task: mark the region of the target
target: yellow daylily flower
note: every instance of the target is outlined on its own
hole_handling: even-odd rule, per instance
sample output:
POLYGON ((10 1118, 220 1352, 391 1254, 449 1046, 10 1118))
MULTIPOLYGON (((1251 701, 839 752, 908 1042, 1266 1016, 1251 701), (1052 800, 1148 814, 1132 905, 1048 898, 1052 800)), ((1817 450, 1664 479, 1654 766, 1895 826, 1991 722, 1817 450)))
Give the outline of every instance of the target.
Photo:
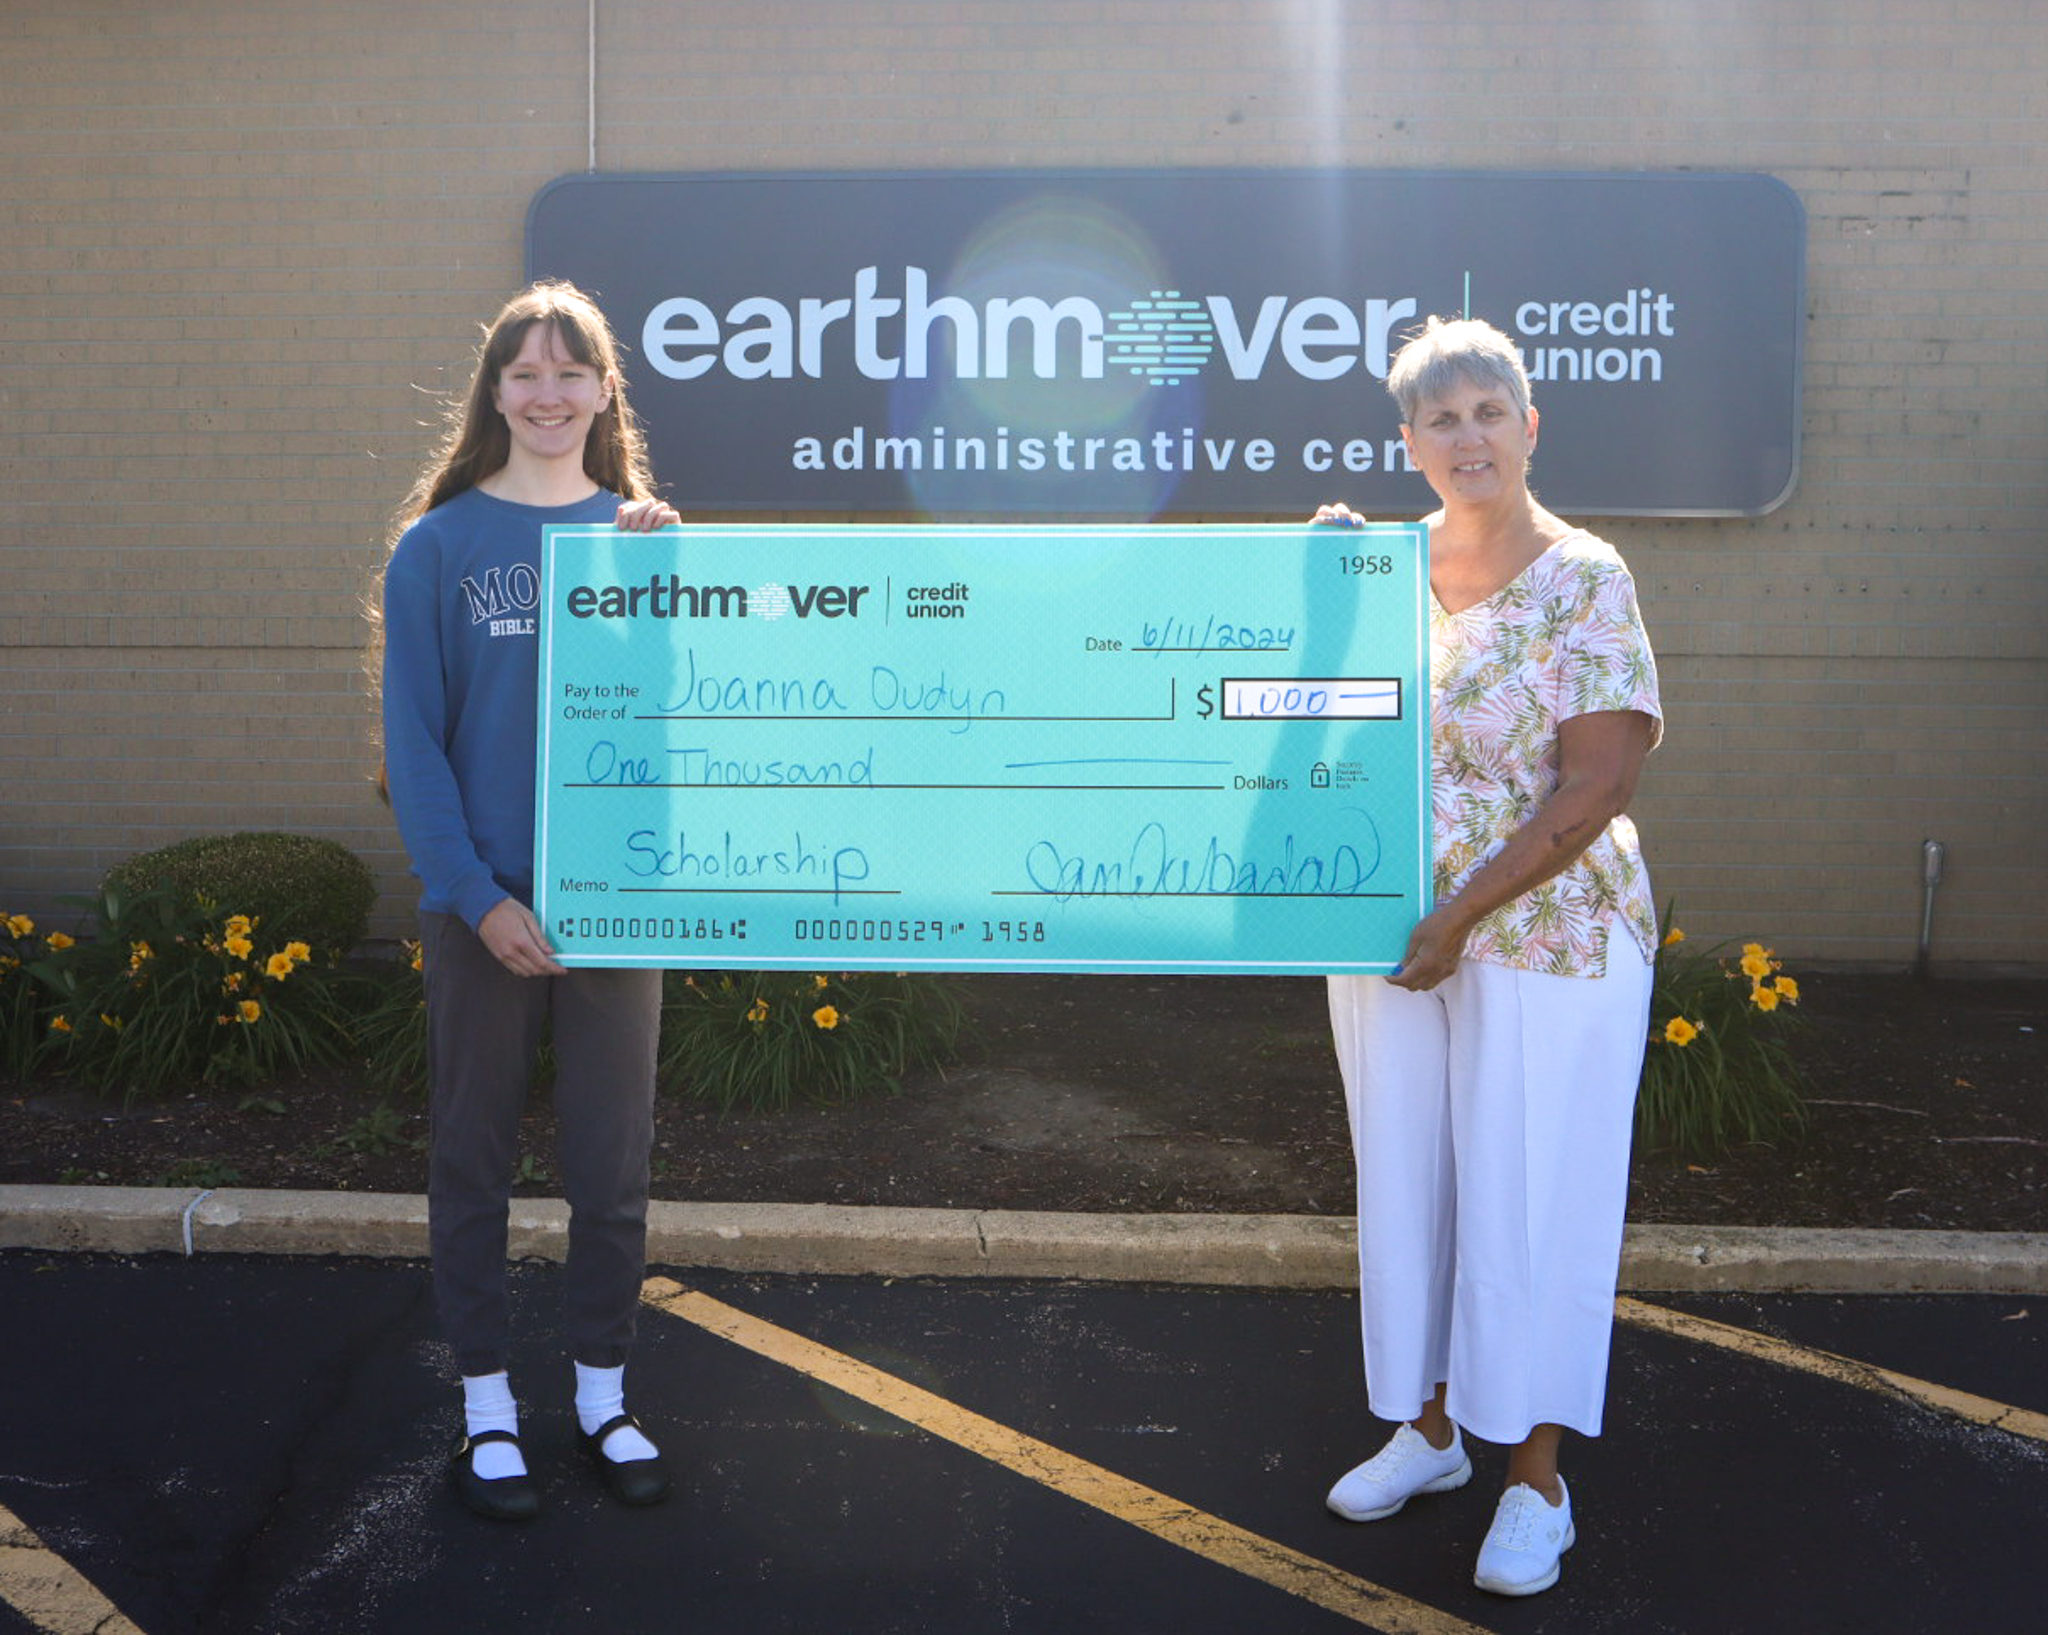
POLYGON ((1683 1017, 1674 1017, 1667 1023, 1663 1033, 1664 1040, 1671 1044, 1683 1047, 1692 1043, 1699 1033, 1699 1028, 1683 1017))
POLYGON ((812 1014, 813 1023, 821 1030, 830 1030, 837 1027, 841 1019, 840 1011, 829 1005, 818 1007, 812 1014))

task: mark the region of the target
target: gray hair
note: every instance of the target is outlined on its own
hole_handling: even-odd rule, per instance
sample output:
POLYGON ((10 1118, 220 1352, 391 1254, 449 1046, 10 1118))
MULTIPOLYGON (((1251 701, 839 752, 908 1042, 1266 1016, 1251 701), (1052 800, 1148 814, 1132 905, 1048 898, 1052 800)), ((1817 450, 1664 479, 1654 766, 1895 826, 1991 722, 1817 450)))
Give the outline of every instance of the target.
POLYGON ((1389 369, 1385 385, 1397 403, 1403 423, 1412 425, 1422 404, 1445 395, 1460 379, 1483 387, 1496 387, 1508 394, 1518 415, 1526 417, 1532 396, 1519 349, 1509 336, 1483 319, 1448 319, 1431 316, 1422 329, 1402 344, 1389 369))

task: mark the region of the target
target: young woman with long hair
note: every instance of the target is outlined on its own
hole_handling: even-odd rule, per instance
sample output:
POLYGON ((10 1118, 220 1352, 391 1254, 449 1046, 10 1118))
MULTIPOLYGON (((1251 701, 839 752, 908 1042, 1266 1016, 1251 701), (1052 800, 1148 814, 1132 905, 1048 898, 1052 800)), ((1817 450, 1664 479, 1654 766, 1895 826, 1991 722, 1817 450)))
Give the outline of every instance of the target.
POLYGON ((430 1235, 437 1309, 462 1379, 467 1430, 449 1472, 463 1503, 494 1520, 535 1514, 540 1495, 525 1462, 508 1374, 507 1222, 519 1120, 545 1021, 553 1024, 559 1172, 571 1211, 564 1300, 582 1444, 611 1494, 628 1504, 657 1503, 670 1485, 657 1448, 623 1407, 623 1377, 644 1270, 646 1200, 661 976, 657 970, 564 969, 532 912, 539 563, 547 524, 609 524, 641 532, 680 521, 653 492, 610 329, 592 300, 568 284, 540 283, 515 296, 488 327, 469 389, 403 509, 384 577, 380 631, 386 783, 404 844, 419 882, 431 1078, 430 1235))

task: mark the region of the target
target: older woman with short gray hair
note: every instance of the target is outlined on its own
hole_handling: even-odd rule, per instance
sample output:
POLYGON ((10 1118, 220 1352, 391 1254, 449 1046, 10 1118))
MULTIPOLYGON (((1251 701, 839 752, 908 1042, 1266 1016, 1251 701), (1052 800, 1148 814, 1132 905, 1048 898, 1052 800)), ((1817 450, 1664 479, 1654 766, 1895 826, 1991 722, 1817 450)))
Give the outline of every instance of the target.
MULTIPOLYGON (((1634 1097, 1645 1047, 1657 921, 1635 831, 1625 813, 1646 756, 1662 735, 1655 666, 1628 571, 1613 547, 1548 512, 1527 484, 1539 423, 1515 343, 1481 320, 1433 320, 1397 354, 1388 376, 1409 454, 1441 503, 1429 517, 1434 895, 1393 975, 1329 978, 1333 1027, 1357 1158, 1362 1321, 1369 1407, 1398 1426, 1381 1452, 1341 1477, 1327 1497, 1330 1509, 1356 1522, 1389 1517, 1415 1496, 1460 1488, 1473 1472, 1460 1429, 1509 1448, 1504 1490, 1477 1559, 1475 1583, 1495 1593, 1526 1596, 1554 1585, 1576 1532, 1558 1458, 1563 1430, 1600 1431, 1625 1200, 1634 1097)), ((1318 522, 1356 522, 1342 505, 1323 508, 1318 522)))

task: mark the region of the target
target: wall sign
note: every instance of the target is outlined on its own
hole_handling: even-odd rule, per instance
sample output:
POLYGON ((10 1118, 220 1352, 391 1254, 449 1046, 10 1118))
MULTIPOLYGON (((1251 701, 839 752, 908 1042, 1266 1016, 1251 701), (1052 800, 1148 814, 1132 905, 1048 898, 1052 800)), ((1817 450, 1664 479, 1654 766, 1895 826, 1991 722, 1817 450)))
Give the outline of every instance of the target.
POLYGON ((1789 187, 1758 174, 1238 171, 794 175, 585 174, 555 180, 533 199, 526 232, 529 276, 564 276, 595 293, 620 334, 659 480, 683 509, 1000 516, 1023 514, 1298 516, 1333 498, 1375 514, 1419 514, 1435 502, 1405 461, 1383 375, 1401 337, 1432 312, 1488 317, 1522 344, 1544 422, 1532 479, 1544 503, 1565 514, 1728 515, 1764 513, 1787 498, 1797 475, 1806 219, 1789 187))

